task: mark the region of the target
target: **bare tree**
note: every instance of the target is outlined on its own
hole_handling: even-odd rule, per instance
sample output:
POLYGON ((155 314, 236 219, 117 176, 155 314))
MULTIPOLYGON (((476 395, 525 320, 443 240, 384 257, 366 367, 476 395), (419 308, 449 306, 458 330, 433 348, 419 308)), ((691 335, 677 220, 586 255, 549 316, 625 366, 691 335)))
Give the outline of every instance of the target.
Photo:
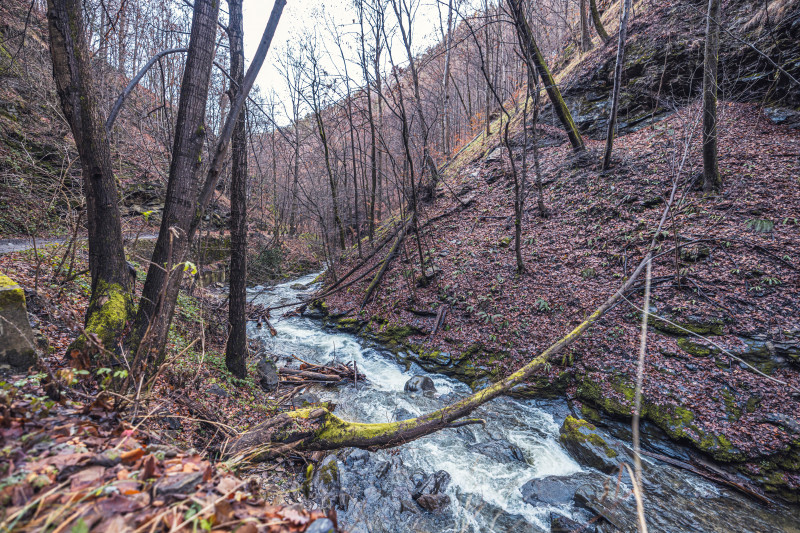
POLYGON ((704 56, 703 98, 703 189, 707 192, 717 191, 723 186, 718 166, 717 129, 717 81, 720 28, 719 20, 720 0, 709 0, 706 24, 706 38, 704 56))
POLYGON ((611 99, 611 109, 608 124, 605 151, 602 166, 602 170, 609 170, 616 126, 619 101, 619 97, 624 61, 624 54, 627 31, 628 18, 631 5, 631 0, 623 0, 619 30, 618 45, 614 75, 614 82, 611 99))

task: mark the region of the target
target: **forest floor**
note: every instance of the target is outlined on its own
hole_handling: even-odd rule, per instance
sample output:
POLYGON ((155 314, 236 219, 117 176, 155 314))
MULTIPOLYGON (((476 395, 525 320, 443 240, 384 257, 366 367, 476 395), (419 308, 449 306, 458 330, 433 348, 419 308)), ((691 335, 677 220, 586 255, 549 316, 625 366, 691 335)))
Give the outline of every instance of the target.
MULTIPOLYGON (((296 453, 255 468, 223 462, 219 454, 228 438, 288 407, 279 405, 276 397, 261 389, 254 378, 258 347, 253 346, 248 379, 237 380, 224 368, 225 326, 219 317, 227 317, 226 293, 214 286, 181 292, 168 345, 168 360, 172 361, 159 376, 151 390, 124 400, 106 387, 110 369, 95 369, 92 373, 64 355, 78 332, 89 298, 90 280, 85 272, 68 281, 53 275, 64 249, 63 244, 38 249, 39 262, 33 249, 0 256, 0 269, 24 288, 40 356, 38 373, 27 376, 6 376, 0 380, 0 456, 4 465, 0 470, 1 529, 19 530, 35 528, 57 519, 60 531, 186 531, 303 532, 315 521, 337 516, 304 509, 298 474, 304 472, 310 458, 296 453)), ((88 252, 82 244, 78 249, 75 272, 85 269, 88 252)), ((139 272, 138 289, 143 285, 144 273, 139 272)))
MULTIPOLYGON (((800 194, 800 131, 772 124, 755 105, 725 102, 720 105, 719 149, 724 191, 708 197, 692 185, 703 178, 699 148, 700 108, 695 104, 662 121, 616 140, 613 169, 605 174, 598 170, 604 141, 587 141, 593 163, 576 161, 562 131, 543 124, 538 132, 547 219, 538 215, 535 187, 531 186, 522 233, 525 274, 517 274, 514 254, 513 183, 509 160, 497 134, 468 145, 450 165, 434 201, 423 207, 419 235, 409 235, 375 296, 359 313, 362 300, 374 273, 324 300, 332 315, 358 322, 367 331, 397 342, 401 354, 431 370, 449 372, 478 388, 515 370, 571 330, 620 287, 646 253, 676 177, 679 181, 676 199, 657 245, 650 312, 679 326, 651 317, 644 382, 644 415, 676 439, 688 442, 719 460, 732 463, 768 488, 796 502, 800 489, 800 425, 798 421, 800 370, 800 194), (422 280, 417 237, 420 241, 429 284, 422 280), (441 307, 448 307, 443 327, 432 334, 441 307), (788 467, 776 474, 772 467, 781 462, 788 467)), ((595 408, 620 417, 630 416, 641 322, 642 280, 621 302, 550 367, 547 381, 536 377, 528 392, 533 395, 567 395, 591 417, 595 408)), ((385 258, 388 245, 353 274, 354 278, 385 258)), ((521 167, 522 132, 517 128, 513 136, 517 169, 521 167)), ((338 269, 340 275, 362 262, 354 251, 338 269)), ((528 146, 529 181, 533 182, 533 154, 528 146)))

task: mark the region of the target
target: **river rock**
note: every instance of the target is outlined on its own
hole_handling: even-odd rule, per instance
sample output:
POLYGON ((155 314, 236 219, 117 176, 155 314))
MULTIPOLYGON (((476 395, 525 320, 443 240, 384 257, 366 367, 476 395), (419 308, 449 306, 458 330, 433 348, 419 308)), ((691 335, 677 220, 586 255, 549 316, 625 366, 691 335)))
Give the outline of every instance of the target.
POLYGON ((429 476, 421 472, 416 472, 411 476, 411 480, 415 482, 415 488, 411 498, 417 500, 425 495, 434 495, 444 493, 449 485, 452 479, 449 473, 443 470, 440 470, 429 476))
POLYGON ((436 388, 434 382, 430 377, 417 375, 412 377, 404 384, 404 392, 436 392, 436 388))
POLYGON ((403 407, 399 407, 394 411, 393 416, 395 421, 399 421, 411 419, 417 417, 414 413, 407 409, 403 407))
POLYGON ((520 462, 526 462, 525 456, 519 447, 507 441, 498 439, 476 443, 468 446, 472 450, 477 452, 499 462, 507 463, 520 462))
POLYGON ((258 383, 263 390, 270 392, 274 390, 278 387, 280 380, 276 365, 272 359, 264 355, 259 361, 257 365, 257 369, 258 383))
POLYGON ((305 533, 335 533, 335 527, 333 523, 330 519, 326 518, 320 518, 311 523, 305 531, 305 533))
POLYGON ((618 446, 611 447, 599 433, 596 427, 583 419, 577 419, 571 416, 567 416, 560 429, 560 442, 571 456, 579 463, 599 470, 608 473, 618 470, 622 448, 618 446))
POLYGON ((565 516, 551 511, 550 516, 550 533, 570 533, 578 531, 585 533, 595 533, 597 530, 593 523, 581 523, 565 516))
POLYGON ((315 404, 320 402, 320 398, 316 394, 309 392, 305 392, 297 395, 292 398, 292 406, 296 409, 315 404))
POLYGON ((308 289, 309 288, 305 285, 301 283, 295 283, 291 285, 290 284, 290 289, 293 290, 300 291, 304 291, 308 289))
POLYGON ((431 512, 440 512, 447 508, 450 504, 451 500, 449 496, 445 494, 424 494, 415 501, 424 509, 431 512))
POLYGON ((542 478, 536 478, 529 481, 523 485, 520 489, 522 495, 523 501, 534 506, 542 504, 554 505, 558 506, 570 504, 573 500, 576 492, 582 485, 594 481, 603 482, 588 474, 579 474, 564 477, 560 476, 549 476, 542 478))
POLYGON ((311 483, 311 489, 317 502, 325 509, 337 506, 342 507, 340 504, 340 494, 341 490, 340 475, 337 457, 334 455, 327 455, 316 467, 313 472, 311 483))
POLYGON ((0 273, 0 366, 8 364, 14 372, 27 371, 30 367, 35 365, 37 360, 34 345, 34 336, 28 318, 24 292, 20 286, 10 278, 0 273))

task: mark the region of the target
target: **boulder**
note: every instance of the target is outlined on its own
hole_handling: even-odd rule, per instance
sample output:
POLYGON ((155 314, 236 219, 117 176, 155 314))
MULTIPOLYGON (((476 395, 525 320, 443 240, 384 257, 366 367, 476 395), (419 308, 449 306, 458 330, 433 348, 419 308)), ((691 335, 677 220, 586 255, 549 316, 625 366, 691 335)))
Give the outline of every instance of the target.
POLYGON ((583 484, 592 482, 592 480, 597 480, 599 473, 593 476, 589 474, 573 475, 565 477, 557 476, 550 476, 532 479, 526 483, 519 489, 522 495, 523 501, 534 506, 538 506, 544 504, 558 506, 571 504, 574 498, 576 492, 583 484))
POLYGON ((411 480, 416 483, 412 496, 415 501, 425 495, 434 495, 444 493, 451 481, 451 477, 449 473, 443 470, 440 470, 431 475, 427 475, 422 472, 418 472, 411 476, 411 480))
POLYGON ((412 377, 404 384, 404 392, 436 392, 436 388, 434 382, 430 377, 417 375, 412 377))
POLYGON ((292 398, 292 407, 296 409, 304 407, 310 405, 316 404, 320 402, 320 398, 316 395, 310 392, 305 392, 297 395, 292 398))
POLYGON ((263 390, 270 392, 278 388, 280 380, 276 365, 272 359, 266 356, 262 356, 257 365, 257 371, 258 383, 263 390))
POLYGON ((445 494, 426 494, 421 496, 417 499, 417 503, 424 509, 430 512, 434 512, 436 513, 444 511, 450 504, 451 500, 449 496, 445 494))
POLYGON ((301 283, 293 283, 290 287, 291 290, 301 291, 305 291, 309 288, 305 285, 301 283))
POLYGON ((610 446, 598 432, 596 427, 583 419, 577 419, 571 416, 567 416, 560 429, 560 441, 569 454, 579 463, 599 470, 606 473, 611 473, 618 470, 622 450, 610 446))
POLYGON ((526 462, 525 456, 519 447, 507 441, 499 439, 494 439, 469 445, 470 449, 499 462, 505 463, 522 462, 526 462))
POLYGON ((37 359, 34 346, 34 336, 29 322, 24 292, 21 287, 8 277, 0 273, 0 365, 9 365, 12 371, 23 372, 36 364, 37 359))
POLYGON ((550 533, 570 533, 576 531, 580 531, 586 533, 594 533, 596 529, 595 525, 590 523, 581 523, 565 516, 551 511, 550 516, 550 533))

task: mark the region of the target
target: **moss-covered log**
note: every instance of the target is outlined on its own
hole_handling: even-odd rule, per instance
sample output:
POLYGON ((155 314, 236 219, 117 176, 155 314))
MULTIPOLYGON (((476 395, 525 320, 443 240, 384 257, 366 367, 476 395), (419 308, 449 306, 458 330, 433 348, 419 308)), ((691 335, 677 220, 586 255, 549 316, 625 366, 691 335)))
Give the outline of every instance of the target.
POLYGON ((555 112, 564 127, 574 151, 578 152, 586 149, 580 133, 553 77, 535 41, 534 35, 525 16, 520 0, 513 0, 509 2, 517 31, 521 42, 526 48, 535 65, 537 71, 542 80, 555 112))
POLYGON ((440 430, 481 422, 477 420, 462 420, 481 405, 508 392, 531 376, 551 358, 573 343, 611 308, 633 284, 650 258, 649 253, 623 286, 584 321, 565 336, 511 375, 468 397, 431 413, 412 419, 388 423, 369 424, 344 421, 331 413, 327 408, 318 406, 296 410, 277 416, 242 435, 229 447, 229 453, 241 460, 264 460, 291 448, 312 451, 336 449, 344 447, 356 447, 368 449, 382 449, 400 445, 440 430))

